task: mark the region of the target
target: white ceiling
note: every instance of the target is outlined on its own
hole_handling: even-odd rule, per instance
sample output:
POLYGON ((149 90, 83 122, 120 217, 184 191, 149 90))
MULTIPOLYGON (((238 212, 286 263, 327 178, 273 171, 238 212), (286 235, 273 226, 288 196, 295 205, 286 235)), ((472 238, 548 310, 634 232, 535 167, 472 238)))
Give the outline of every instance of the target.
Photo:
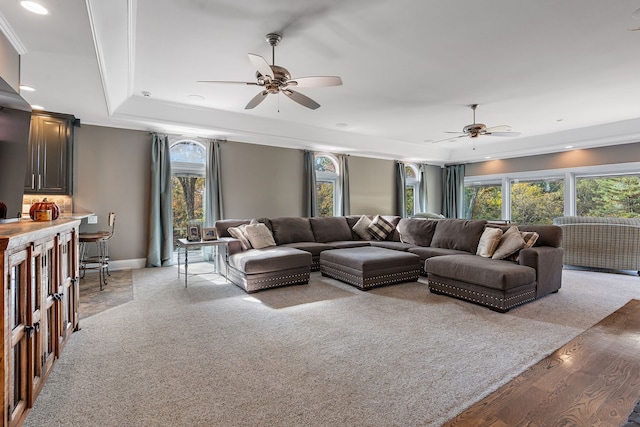
POLYGON ((640 8, 640 0, 540 0, 534 1, 492 0, 269 0, 39 0, 51 13, 43 17, 20 8, 18 0, 0 0, 0 27, 21 54, 21 83, 35 87, 36 92, 21 92, 27 100, 48 110, 75 114, 83 123, 223 138, 231 140, 383 158, 424 161, 437 164, 484 160, 485 156, 500 158, 566 150, 564 146, 589 147, 640 141, 640 31, 628 31, 640 25, 632 14, 640 8), (256 86, 205 84, 197 80, 255 81, 255 72, 246 53, 259 54, 271 62, 271 50, 264 35, 278 31, 284 38, 275 51, 276 64, 286 67, 293 76, 340 75, 345 85, 336 87, 297 89, 322 105, 318 110, 309 110, 283 96, 271 95, 252 111, 243 108, 259 90, 256 86), (480 137, 474 142, 464 137, 451 142, 432 143, 473 122, 469 104, 478 103, 477 120, 489 126, 507 124, 522 135, 516 138, 480 137), (190 95, 205 97, 198 102, 190 95))

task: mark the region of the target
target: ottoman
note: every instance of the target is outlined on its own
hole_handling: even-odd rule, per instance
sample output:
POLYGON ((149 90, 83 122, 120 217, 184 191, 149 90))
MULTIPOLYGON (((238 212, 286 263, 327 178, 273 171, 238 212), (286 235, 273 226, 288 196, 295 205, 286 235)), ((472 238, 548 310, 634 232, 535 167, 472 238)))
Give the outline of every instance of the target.
POLYGON ((406 252, 376 247, 360 247, 356 248, 335 249, 324 251, 320 253, 320 270, 323 276, 328 276, 354 286, 362 290, 384 285, 417 280, 420 273, 420 259, 418 255, 406 252))

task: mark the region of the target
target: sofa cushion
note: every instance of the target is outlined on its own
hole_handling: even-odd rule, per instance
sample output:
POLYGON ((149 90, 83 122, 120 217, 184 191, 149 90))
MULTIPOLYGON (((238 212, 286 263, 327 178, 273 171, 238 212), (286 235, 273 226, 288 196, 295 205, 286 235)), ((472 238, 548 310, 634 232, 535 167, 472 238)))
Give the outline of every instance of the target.
POLYGON ((525 243, 519 230, 517 226, 511 226, 507 231, 503 233, 497 248, 492 256, 493 259, 503 259, 513 254, 523 248, 525 243))
POLYGON ((244 220, 236 219, 227 219, 223 220, 217 220, 215 223, 215 228, 219 238, 226 237, 233 237, 228 231, 228 227, 236 227, 245 224, 249 224, 251 220, 242 219, 244 220))
POLYGON ((442 219, 438 221, 431 244, 431 246, 441 248, 459 250, 475 254, 481 236, 484 230, 486 224, 485 220, 442 219))
POLYGON ((337 241, 327 242, 328 246, 329 244, 334 249, 349 248, 359 247, 370 246, 370 241, 360 240, 345 240, 343 241, 337 241))
POLYGON ((413 218, 403 218, 399 220, 397 227, 401 242, 419 246, 430 246, 436 228, 437 222, 432 220, 413 218))
POLYGON ((264 223, 258 223, 256 224, 251 224, 244 226, 244 230, 252 247, 256 249, 260 249, 276 245, 273 237, 271 232, 264 223))
POLYGON ((265 249, 253 249, 245 251, 229 256, 228 263, 234 268, 247 274, 255 274, 266 273, 303 267, 310 268, 312 255, 308 252, 288 247, 273 247, 265 249))
POLYGON ((352 227, 352 231, 363 240, 372 240, 373 236, 369 233, 368 228, 371 223, 371 219, 366 216, 367 215, 362 215, 358 220, 352 227))
POLYGON ((305 251, 311 253, 313 257, 317 257, 322 251, 326 250, 333 249, 332 245, 327 243, 307 242, 297 242, 293 243, 288 243, 281 246, 282 247, 288 247, 297 249, 305 251))
POLYGON ((308 218, 294 217, 282 217, 278 218, 274 218, 270 220, 275 241, 279 245, 298 242, 314 242, 315 238, 308 218))
POLYGON ((367 226, 367 230, 375 240, 385 240, 394 230, 396 227, 380 215, 376 215, 369 225, 367 226))
POLYGON ((425 261, 425 268, 429 277, 434 276, 444 277, 458 281, 504 291, 526 285, 530 285, 536 281, 536 273, 535 269, 508 261, 483 258, 475 255, 450 255, 430 258, 425 261))
POLYGON ((464 251, 443 248, 429 247, 417 247, 415 246, 408 249, 408 252, 414 253, 420 256, 420 259, 423 260, 433 257, 439 256, 452 255, 468 254, 468 252, 464 251))
POLYGON ((333 241, 338 241, 351 240, 352 237, 351 230, 345 217, 314 217, 309 219, 310 224, 316 241, 322 243, 333 241))
POLYGON ((396 241, 385 240, 383 241, 373 240, 369 243, 372 247, 376 247, 401 251, 407 251, 411 248, 417 247, 415 245, 407 243, 396 241))
POLYGON ((490 227, 486 227, 482 235, 477 248, 476 255, 489 258, 492 257, 498 246, 501 240, 503 233, 502 229, 490 227))

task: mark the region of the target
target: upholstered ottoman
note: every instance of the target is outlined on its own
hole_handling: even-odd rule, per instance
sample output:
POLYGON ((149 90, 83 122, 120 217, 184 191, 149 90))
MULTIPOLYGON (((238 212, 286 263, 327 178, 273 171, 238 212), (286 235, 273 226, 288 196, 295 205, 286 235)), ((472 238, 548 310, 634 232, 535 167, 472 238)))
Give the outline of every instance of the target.
POLYGON ((363 290, 378 286, 397 283, 405 281, 414 281, 418 279, 420 272, 420 259, 418 255, 406 252, 376 247, 359 247, 355 248, 336 249, 324 251, 320 253, 320 270, 323 276, 331 277, 357 287, 363 290))
POLYGON ((428 280, 428 285, 431 292, 439 294, 444 294, 487 306, 491 309, 503 313, 516 306, 535 299, 536 295, 536 270, 530 267, 512 262, 484 258, 476 255, 447 255, 428 258, 425 262, 428 280))

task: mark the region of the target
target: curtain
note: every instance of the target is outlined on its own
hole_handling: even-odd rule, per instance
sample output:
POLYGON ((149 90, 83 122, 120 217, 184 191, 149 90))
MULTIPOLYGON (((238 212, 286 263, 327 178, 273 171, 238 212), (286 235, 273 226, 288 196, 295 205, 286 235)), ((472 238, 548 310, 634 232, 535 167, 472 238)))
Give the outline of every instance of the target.
POLYGON ((428 203, 427 180, 427 171, 428 165, 425 163, 419 165, 419 182, 418 195, 417 199, 419 204, 416 212, 428 212, 428 203))
POLYGON ((316 189, 315 160, 315 153, 311 151, 305 150, 304 153, 304 181, 303 194, 305 206, 304 207, 304 215, 308 217, 312 217, 316 215, 317 210, 316 189))
POLYGON ((339 155, 340 167, 339 182, 341 199, 340 208, 340 212, 338 212, 338 215, 345 216, 350 215, 350 199, 349 176, 348 159, 348 155, 339 155))
POLYGON ((220 141, 210 141, 207 146, 206 183, 206 196, 205 217, 204 226, 209 228, 213 227, 216 221, 223 218, 223 204, 222 193, 221 170, 220 141))
POLYGON ((464 188, 464 174, 465 168, 463 164, 459 165, 454 165, 446 166, 443 170, 444 177, 443 178, 444 185, 443 202, 443 215, 448 218, 462 218, 462 211, 464 188))
POLYGON ((405 219, 406 215, 406 174, 405 167, 404 163, 395 160, 396 174, 396 184, 395 205, 396 215, 397 215, 405 219))
POLYGON ((172 220, 171 191, 171 166, 169 141, 168 136, 153 134, 152 143, 151 184, 149 230, 148 237, 149 241, 146 267, 153 267, 168 266, 172 265, 173 243, 172 220))

